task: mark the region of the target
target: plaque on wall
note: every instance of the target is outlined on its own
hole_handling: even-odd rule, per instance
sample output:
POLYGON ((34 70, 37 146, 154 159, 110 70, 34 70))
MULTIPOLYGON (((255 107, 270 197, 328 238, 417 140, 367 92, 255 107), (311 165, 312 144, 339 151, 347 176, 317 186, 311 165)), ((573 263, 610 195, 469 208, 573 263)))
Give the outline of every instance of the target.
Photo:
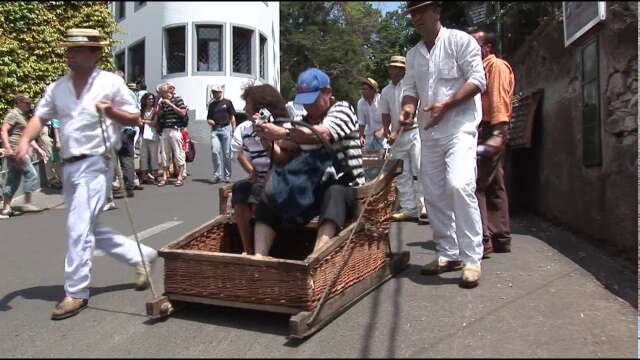
POLYGON ((573 42, 599 22, 605 20, 606 14, 606 6, 604 1, 591 2, 583 1, 576 1, 574 2, 563 2, 563 15, 565 47, 569 46, 573 42))
POLYGON ((509 145, 512 149, 519 148, 530 148, 532 145, 532 141, 533 123, 535 119, 536 112, 543 94, 543 91, 538 91, 526 96, 520 93, 514 95, 512 102, 512 117, 509 135, 509 145))

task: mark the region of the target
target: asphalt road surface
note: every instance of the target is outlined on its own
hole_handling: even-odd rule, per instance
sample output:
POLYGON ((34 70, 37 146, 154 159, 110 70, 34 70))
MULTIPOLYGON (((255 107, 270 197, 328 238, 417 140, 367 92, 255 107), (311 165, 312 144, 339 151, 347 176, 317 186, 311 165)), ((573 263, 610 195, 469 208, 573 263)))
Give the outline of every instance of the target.
MULTIPOLYGON (((392 249, 411 251, 410 266, 356 304, 312 337, 302 342, 287 341, 288 315, 201 305, 193 305, 157 324, 146 320, 144 304, 152 298, 149 291, 134 291, 133 269, 98 252, 94 258, 89 308, 74 317, 58 322, 50 320, 51 311, 63 295, 63 272, 66 247, 63 232, 63 209, 59 207, 38 214, 24 215, 0 222, 0 274, 0 354, 6 357, 380 357, 637 357, 637 274, 634 268, 566 232, 530 216, 513 218, 513 253, 493 255, 484 261, 480 287, 470 290, 458 287, 460 272, 431 276, 419 275, 420 267, 433 258, 434 248, 430 226, 411 223, 395 224, 391 228, 392 249)), ((199 143, 197 161, 189 166, 191 174, 183 187, 166 186, 162 188, 148 185, 130 201, 136 224, 145 244, 159 248, 214 217, 218 212, 217 185, 209 184, 211 165, 208 145, 199 143)), ((120 209, 103 213, 103 221, 124 234, 132 234, 121 199, 120 209)), ((159 290, 163 290, 163 264, 160 258, 152 276, 159 290)), ((241 169, 236 166, 233 179, 245 177, 241 169)))

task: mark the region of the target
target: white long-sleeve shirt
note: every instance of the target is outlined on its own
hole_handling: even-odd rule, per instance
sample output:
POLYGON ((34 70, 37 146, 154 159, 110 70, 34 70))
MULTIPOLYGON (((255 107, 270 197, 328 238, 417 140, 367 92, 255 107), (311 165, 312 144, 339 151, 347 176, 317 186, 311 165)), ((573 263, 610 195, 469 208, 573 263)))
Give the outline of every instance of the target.
MULTIPOLYGON (((454 95, 468 81, 479 87, 481 92, 485 90, 486 83, 480 48, 475 39, 465 32, 441 27, 432 50, 428 51, 422 40, 408 52, 406 58, 406 72, 403 81, 404 96, 411 96, 419 99, 421 103, 418 112, 418 123, 423 128, 430 120, 431 113, 426 113, 421 109, 443 101, 454 95)), ((459 132, 475 130, 482 117, 480 102, 480 96, 478 95, 447 110, 438 124, 422 132, 426 138, 439 138, 452 135, 459 132)))
MULTIPOLYGON (((110 101, 113 108, 130 113, 139 113, 136 101, 130 95, 130 91, 122 78, 112 73, 95 69, 91 75, 79 99, 76 96, 71 77, 67 74, 48 86, 35 111, 35 115, 41 118, 44 125, 51 119, 56 118, 60 120, 61 157, 65 159, 73 156, 84 155, 100 155, 106 152, 98 113, 96 109, 96 103, 103 99, 110 101)), ((122 125, 107 117, 104 118, 106 140, 109 147, 119 148, 121 144, 121 133, 122 125)))

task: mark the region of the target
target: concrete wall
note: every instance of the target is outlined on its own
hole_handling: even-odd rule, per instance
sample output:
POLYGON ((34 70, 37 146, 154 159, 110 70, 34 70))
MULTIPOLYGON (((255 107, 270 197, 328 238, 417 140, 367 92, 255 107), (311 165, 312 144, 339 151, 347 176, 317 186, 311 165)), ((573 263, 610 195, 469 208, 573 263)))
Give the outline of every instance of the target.
POLYGON ((636 2, 607 2, 607 19, 565 49, 564 44, 562 19, 551 19, 537 29, 510 61, 513 65, 518 91, 529 93, 537 89, 544 89, 544 96, 534 132, 534 145, 532 149, 512 150, 510 154, 510 183, 514 190, 512 200, 514 208, 522 207, 534 211, 551 220, 568 225, 571 229, 630 251, 637 251, 638 147, 637 141, 638 115, 638 93, 637 89, 638 67, 638 10, 636 2), (582 159, 582 124, 581 51, 583 44, 596 36, 599 42, 600 100, 601 114, 602 166, 584 167, 582 159))
MULTIPOLYGON (((121 33, 114 34, 114 38, 123 42, 112 49, 114 54, 145 38, 145 73, 146 83, 149 89, 154 89, 157 84, 167 81, 171 81, 176 84, 178 94, 183 97, 189 108, 196 110, 196 119, 201 120, 206 118, 206 110, 208 102, 207 85, 225 84, 225 96, 233 101, 237 110, 241 111, 245 104, 240 98, 242 88, 251 82, 260 83, 266 82, 279 89, 280 83, 279 65, 280 61, 279 18, 279 2, 158 2, 150 1, 136 10, 134 2, 126 2, 126 17, 119 22, 121 33), (193 59, 195 52, 194 23, 211 23, 224 25, 223 56, 224 72, 216 75, 204 75, 196 73, 193 59), (186 73, 179 75, 163 75, 163 28, 175 24, 183 24, 187 25, 186 73), (232 26, 240 26, 254 30, 253 53, 253 75, 244 75, 232 74, 232 26), (268 52, 265 82, 258 78, 259 64, 259 34, 266 36, 268 44, 268 52)), ((128 51, 126 51, 125 63, 128 67, 128 51)))

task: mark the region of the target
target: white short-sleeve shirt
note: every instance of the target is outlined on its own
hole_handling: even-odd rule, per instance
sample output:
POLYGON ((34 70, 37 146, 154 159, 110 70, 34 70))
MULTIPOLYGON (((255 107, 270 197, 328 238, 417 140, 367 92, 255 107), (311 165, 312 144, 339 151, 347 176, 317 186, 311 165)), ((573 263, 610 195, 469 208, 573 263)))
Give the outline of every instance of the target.
POLYGON ((244 153, 256 170, 257 178, 257 182, 262 183, 266 182, 266 180, 270 166, 271 161, 269 152, 265 149, 260 140, 256 135, 252 121, 248 120, 238 125, 235 129, 231 143, 231 149, 235 157, 240 152, 244 153))
MULTIPOLYGON (((129 91, 123 79, 115 74, 95 68, 79 98, 77 99, 70 74, 65 75, 47 87, 43 96, 36 107, 35 115, 41 118, 44 124, 52 118, 60 119, 61 158, 65 159, 73 156, 84 155, 100 155, 105 153, 105 148, 99 115, 96 109, 96 103, 102 99, 110 101, 114 109, 130 113, 140 113, 135 100, 131 98, 129 91)), ((121 125, 112 119, 104 117, 105 131, 107 146, 118 149, 121 144, 121 125)))
POLYGON ((402 80, 398 84, 394 85, 391 81, 387 86, 385 86, 381 92, 380 104, 379 108, 381 114, 389 114, 391 121, 391 131, 396 131, 399 127, 399 116, 401 109, 401 104, 403 93, 403 85, 402 80))
POLYGON ((357 104, 357 116, 359 127, 365 127, 365 136, 369 139, 373 134, 376 131, 383 127, 381 113, 379 109, 380 98, 380 94, 376 94, 371 104, 368 103, 364 98, 360 98, 357 104))

